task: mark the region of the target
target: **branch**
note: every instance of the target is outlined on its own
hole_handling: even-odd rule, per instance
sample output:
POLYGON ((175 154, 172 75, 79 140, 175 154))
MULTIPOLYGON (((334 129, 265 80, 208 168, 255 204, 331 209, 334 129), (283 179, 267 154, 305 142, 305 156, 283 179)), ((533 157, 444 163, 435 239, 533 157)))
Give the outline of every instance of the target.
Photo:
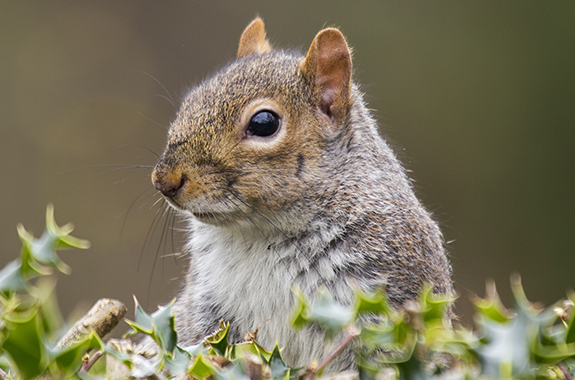
POLYGON ((127 311, 126 307, 122 302, 115 300, 103 298, 97 301, 95 305, 78 321, 74 325, 57 343, 56 349, 63 349, 69 347, 93 330, 101 339, 112 331, 123 318, 127 311))
POLYGON ((88 357, 88 355, 86 355, 83 361, 79 374, 83 375, 86 374, 99 358, 103 355, 103 351, 97 351, 91 356, 93 357, 88 357))
POLYGON ((353 325, 349 325, 346 331, 346 335, 339 341, 338 345, 333 348, 327 355, 318 365, 316 368, 308 369, 306 374, 302 377, 307 380, 313 380, 317 374, 322 372, 352 341, 360 335, 360 331, 353 325))

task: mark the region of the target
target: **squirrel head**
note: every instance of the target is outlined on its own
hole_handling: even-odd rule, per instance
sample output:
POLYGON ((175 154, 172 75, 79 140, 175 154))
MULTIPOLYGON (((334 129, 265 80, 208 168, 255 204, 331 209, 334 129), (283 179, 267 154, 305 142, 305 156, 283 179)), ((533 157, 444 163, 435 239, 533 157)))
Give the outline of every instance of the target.
POLYGON ((339 30, 332 28, 321 30, 315 37, 305 57, 296 53, 273 50, 267 40, 263 20, 257 17, 247 27, 241 36, 236 60, 192 90, 186 95, 168 133, 167 145, 152 173, 152 180, 155 186, 174 207, 192 214, 202 222, 215 225, 252 224, 262 221, 277 220, 279 214, 308 213, 314 202, 325 196, 325 190, 333 180, 329 170, 335 160, 345 159, 333 155, 334 145, 344 145, 349 132, 350 111, 353 104, 351 75, 352 69, 351 54, 344 37, 339 30))

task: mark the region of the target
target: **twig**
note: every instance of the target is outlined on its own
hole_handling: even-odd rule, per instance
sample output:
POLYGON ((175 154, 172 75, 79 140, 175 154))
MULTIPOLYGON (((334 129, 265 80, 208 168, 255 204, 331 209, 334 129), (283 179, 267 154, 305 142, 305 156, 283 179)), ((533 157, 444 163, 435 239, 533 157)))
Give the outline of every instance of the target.
POLYGON ((0 380, 11 380, 9 376, 0 368, 0 380))
POLYGON ((322 372, 348 345, 357 337, 359 336, 360 332, 353 324, 349 325, 346 331, 346 335, 339 341, 338 345, 333 348, 323 359, 317 366, 316 368, 308 369, 307 373, 303 377, 304 379, 309 380, 314 379, 317 374, 322 372))
POLYGON ((63 349, 69 347, 79 341, 93 330, 101 339, 114 329, 117 324, 122 320, 127 311, 125 305, 121 302, 116 300, 103 298, 97 301, 87 314, 82 317, 57 343, 56 349, 63 349))
POLYGON ((88 357, 87 360, 83 361, 83 363, 80 370, 80 374, 86 374, 99 358, 103 355, 103 351, 97 351, 91 356, 93 357, 88 357))
POLYGON ((560 370, 561 370, 564 375, 566 380, 574 380, 572 375, 571 374, 568 370, 565 364, 563 363, 559 363, 558 366, 560 370))

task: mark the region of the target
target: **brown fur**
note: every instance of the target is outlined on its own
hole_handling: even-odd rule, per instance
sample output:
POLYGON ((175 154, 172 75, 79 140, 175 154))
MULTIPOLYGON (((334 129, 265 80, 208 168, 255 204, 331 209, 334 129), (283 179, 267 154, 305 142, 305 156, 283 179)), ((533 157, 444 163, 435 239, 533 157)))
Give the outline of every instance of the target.
MULTIPOLYGON (((306 55, 270 49, 262 22, 258 17, 247 27, 240 40, 238 59, 188 93, 169 131, 167 145, 154 170, 153 181, 169 202, 190 220, 188 249, 191 259, 188 277, 176 304, 176 320, 180 341, 185 344, 196 343, 216 328, 220 319, 231 321, 231 340, 240 340, 245 331, 260 328, 259 339, 268 348, 278 339, 288 363, 301 366, 323 356, 325 349, 321 333, 313 328, 296 333, 287 326, 293 304, 292 285, 298 285, 308 297, 313 298, 319 286, 325 286, 337 300, 343 303, 351 303, 353 286, 368 290, 386 287, 391 302, 396 306, 415 298, 424 283, 430 283, 438 293, 452 292, 451 269, 445 253, 439 228, 416 198, 404 170, 384 140, 378 135, 377 127, 352 79, 351 53, 340 30, 329 28, 317 33, 306 55), (275 135, 267 137, 252 136, 247 131, 251 118, 261 110, 270 111, 279 117, 281 126, 275 135)), ((344 354, 331 369, 349 368, 353 360, 344 354)))

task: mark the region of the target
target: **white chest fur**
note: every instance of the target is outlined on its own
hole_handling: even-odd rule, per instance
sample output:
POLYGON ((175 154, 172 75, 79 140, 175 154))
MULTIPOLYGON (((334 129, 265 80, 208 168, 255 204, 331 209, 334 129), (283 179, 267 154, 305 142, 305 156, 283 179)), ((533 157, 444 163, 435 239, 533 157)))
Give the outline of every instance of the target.
MULTIPOLYGON (((330 292, 342 300, 347 300, 351 297, 347 280, 337 281, 335 268, 350 257, 337 250, 327 252, 326 248, 338 231, 310 234, 305 242, 286 243, 286 236, 265 237, 262 231, 249 232, 230 229, 222 229, 192 221, 194 231, 187 247, 192 256, 192 290, 189 294, 192 308, 215 310, 243 332, 259 329, 258 340, 265 348, 272 349, 277 340, 283 349, 284 358, 294 365, 304 365, 314 358, 320 359, 325 349, 323 339, 320 335, 309 330, 297 332, 290 327, 289 322, 294 300, 292 289, 295 284, 312 297, 320 284, 330 283, 330 292)), ((201 311, 196 310, 201 319, 201 311)))

